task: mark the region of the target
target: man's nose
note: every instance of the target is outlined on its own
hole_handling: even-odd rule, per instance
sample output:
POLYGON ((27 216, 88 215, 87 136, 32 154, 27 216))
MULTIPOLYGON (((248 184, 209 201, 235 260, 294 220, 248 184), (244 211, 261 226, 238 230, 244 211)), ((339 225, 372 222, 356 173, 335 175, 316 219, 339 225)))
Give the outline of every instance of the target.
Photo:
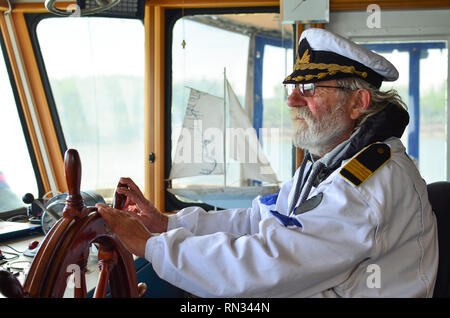
POLYGON ((307 104, 305 97, 298 89, 295 89, 288 97, 286 103, 289 107, 299 107, 306 106, 307 104))

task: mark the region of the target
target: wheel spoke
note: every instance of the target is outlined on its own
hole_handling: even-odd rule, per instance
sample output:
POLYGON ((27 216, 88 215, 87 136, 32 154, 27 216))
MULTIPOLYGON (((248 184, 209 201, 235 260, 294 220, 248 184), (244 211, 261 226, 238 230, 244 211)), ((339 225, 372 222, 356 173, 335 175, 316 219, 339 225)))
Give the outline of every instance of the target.
POLYGON ((114 266, 117 262, 117 254, 113 251, 107 251, 100 249, 98 254, 99 264, 99 268, 100 272, 96 289, 94 293, 94 298, 106 298, 108 283, 111 272, 114 266))

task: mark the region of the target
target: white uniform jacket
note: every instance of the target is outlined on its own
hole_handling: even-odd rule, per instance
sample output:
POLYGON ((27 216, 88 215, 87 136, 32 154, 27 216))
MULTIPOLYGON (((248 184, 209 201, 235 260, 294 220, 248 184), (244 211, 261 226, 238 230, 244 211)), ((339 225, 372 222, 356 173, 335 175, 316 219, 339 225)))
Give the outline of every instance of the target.
POLYGON ((391 148, 391 158, 357 187, 339 172, 353 159, 344 161, 340 169, 336 170, 316 187, 312 187, 306 201, 289 215, 287 211, 294 195, 294 184, 298 181, 298 169, 292 181, 284 183, 277 194, 255 199, 251 208, 207 212, 198 207, 189 207, 170 217, 168 231, 147 240, 145 256, 159 276, 172 284, 200 297, 432 297, 438 263, 437 225, 428 200, 426 185, 413 163, 405 153, 405 149, 398 138, 390 138, 384 142, 391 148))

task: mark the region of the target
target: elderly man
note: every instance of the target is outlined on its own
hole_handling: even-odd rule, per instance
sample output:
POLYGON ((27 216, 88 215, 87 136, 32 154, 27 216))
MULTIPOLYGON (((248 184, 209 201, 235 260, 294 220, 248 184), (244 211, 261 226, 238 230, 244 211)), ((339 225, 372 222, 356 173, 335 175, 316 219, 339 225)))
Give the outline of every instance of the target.
POLYGON ((426 186, 414 164, 406 154, 400 138, 409 120, 400 98, 394 91, 382 92, 378 90, 383 80, 392 81, 399 77, 395 67, 384 58, 326 30, 310 29, 302 32, 294 72, 283 81, 289 95, 287 101, 295 128, 294 145, 306 150, 303 162, 291 181, 285 182, 277 194, 255 198, 252 208, 207 212, 198 207, 186 208, 169 217, 156 210, 130 179, 120 179, 129 187, 119 190, 135 208, 130 212, 119 211, 104 205, 99 205, 99 212, 131 252, 148 260, 161 278, 193 294, 203 297, 432 297, 438 263, 438 253, 436 221, 428 201, 426 186))

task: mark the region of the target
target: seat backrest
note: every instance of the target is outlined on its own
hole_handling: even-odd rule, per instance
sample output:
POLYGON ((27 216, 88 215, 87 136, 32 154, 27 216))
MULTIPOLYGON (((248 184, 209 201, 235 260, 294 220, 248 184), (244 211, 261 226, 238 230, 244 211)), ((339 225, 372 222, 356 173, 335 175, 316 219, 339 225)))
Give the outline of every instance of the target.
POLYGON ((436 283, 433 296, 435 298, 450 297, 450 182, 442 181, 436 182, 427 185, 429 200, 437 220, 439 250, 439 263, 436 283))

